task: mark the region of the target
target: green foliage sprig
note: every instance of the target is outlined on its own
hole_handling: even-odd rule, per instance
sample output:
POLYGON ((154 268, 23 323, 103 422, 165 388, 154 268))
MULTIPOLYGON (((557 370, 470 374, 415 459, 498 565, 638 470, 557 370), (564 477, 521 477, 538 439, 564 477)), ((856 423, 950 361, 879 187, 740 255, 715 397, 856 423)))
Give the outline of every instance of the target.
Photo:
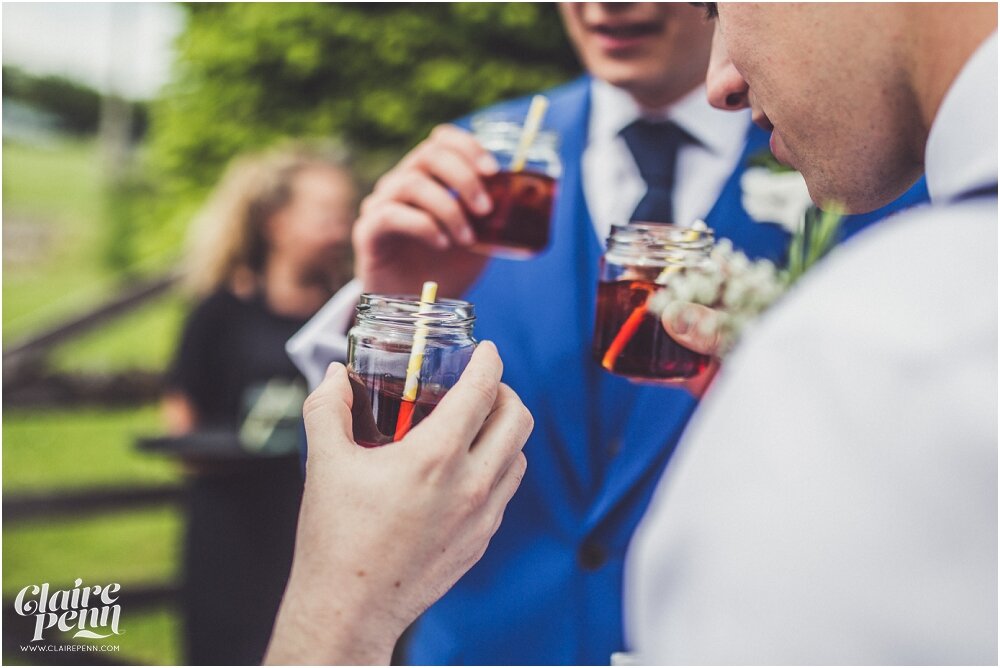
POLYGON ((789 262, 782 279, 789 286, 798 280, 812 267, 830 252, 834 246, 838 243, 841 225, 844 216, 842 206, 831 204, 823 210, 813 207, 806 211, 804 224, 793 234, 789 247, 789 262))

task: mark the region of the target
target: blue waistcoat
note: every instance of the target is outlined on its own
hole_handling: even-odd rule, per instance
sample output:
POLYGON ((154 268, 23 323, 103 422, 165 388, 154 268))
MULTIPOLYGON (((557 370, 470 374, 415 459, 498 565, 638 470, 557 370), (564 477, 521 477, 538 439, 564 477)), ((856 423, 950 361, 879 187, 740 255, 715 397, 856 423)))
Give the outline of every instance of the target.
MULTIPOLYGON (((612 652, 623 650, 622 591, 624 555, 631 536, 696 403, 684 390, 637 385, 605 372, 590 356, 599 262, 602 250, 584 200, 580 160, 587 141, 590 81, 587 76, 549 92, 551 104, 545 124, 560 133, 563 173, 554 208, 550 249, 530 261, 493 259, 465 297, 477 306, 476 337, 495 341, 505 364, 504 381, 518 393, 535 418, 535 428, 524 449, 529 465, 524 479, 483 559, 419 620, 411 636, 407 657, 413 664, 608 664, 612 652)), ((718 237, 728 238, 751 257, 782 259, 789 240, 778 225, 753 222, 742 208, 739 181, 748 157, 768 146, 769 134, 750 127, 743 156, 706 220, 718 237)), ((888 209, 847 220, 844 227, 848 236, 887 213, 888 209)), ((896 208, 927 198, 922 184, 892 207, 896 208)), ((500 109, 527 110, 527 98, 499 105, 500 109)))

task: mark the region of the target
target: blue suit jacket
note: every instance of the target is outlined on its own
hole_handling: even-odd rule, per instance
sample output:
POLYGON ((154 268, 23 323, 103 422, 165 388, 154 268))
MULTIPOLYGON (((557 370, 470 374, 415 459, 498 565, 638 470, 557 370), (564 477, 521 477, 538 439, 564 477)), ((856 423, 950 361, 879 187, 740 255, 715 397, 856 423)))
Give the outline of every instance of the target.
MULTIPOLYGON (((586 77, 549 92, 551 107, 545 124, 559 132, 564 170, 554 209, 551 247, 532 261, 493 259, 466 296, 477 308, 476 336, 496 342, 505 365, 504 379, 520 396, 535 417, 535 429, 526 445, 527 473, 483 559, 422 617, 413 631, 407 657, 415 664, 608 664, 612 652, 623 650, 622 583, 624 557, 629 540, 696 403, 684 390, 636 385, 606 372, 590 358, 599 259, 602 252, 583 195, 580 164, 588 126, 590 79, 586 77)), ((740 166, 729 180, 707 220, 719 237, 726 237, 752 257, 782 258, 788 237, 777 225, 754 223, 742 209, 739 181, 747 157, 768 146, 768 134, 752 127, 740 166)), ((884 212, 849 219, 845 228, 851 235, 884 212)), ((527 99, 501 104, 501 109, 527 108, 527 99)), ((921 186, 907 196, 907 204, 927 196, 921 186)))

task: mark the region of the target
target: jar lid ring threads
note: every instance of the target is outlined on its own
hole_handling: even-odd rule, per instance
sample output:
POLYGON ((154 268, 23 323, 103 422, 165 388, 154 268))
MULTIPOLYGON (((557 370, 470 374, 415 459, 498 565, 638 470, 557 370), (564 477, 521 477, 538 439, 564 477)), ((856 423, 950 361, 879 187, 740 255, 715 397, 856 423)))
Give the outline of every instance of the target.
POLYGON ((612 225, 611 231, 607 240, 607 251, 609 259, 617 258, 620 263, 635 264, 644 266, 679 263, 683 257, 707 256, 714 243, 713 230, 698 220, 694 225, 687 227, 668 224, 636 222, 612 225))
POLYGON ((437 299, 432 306, 433 310, 422 309, 419 297, 412 295, 386 295, 366 293, 361 296, 356 311, 359 325, 369 324, 389 327, 398 331, 414 333, 420 320, 428 329, 428 338, 433 338, 439 334, 451 334, 468 330, 476 319, 474 306, 466 301, 454 299, 437 299))
MULTIPOLYGON (((522 117, 507 113, 496 112, 480 114, 472 118, 471 126, 476 139, 482 147, 496 154, 505 154, 512 159, 523 137, 524 121, 522 117)), ((541 159, 549 160, 558 158, 559 132, 551 127, 545 127, 543 122, 543 127, 539 128, 532 139, 528 149, 527 162, 531 163, 541 159)))

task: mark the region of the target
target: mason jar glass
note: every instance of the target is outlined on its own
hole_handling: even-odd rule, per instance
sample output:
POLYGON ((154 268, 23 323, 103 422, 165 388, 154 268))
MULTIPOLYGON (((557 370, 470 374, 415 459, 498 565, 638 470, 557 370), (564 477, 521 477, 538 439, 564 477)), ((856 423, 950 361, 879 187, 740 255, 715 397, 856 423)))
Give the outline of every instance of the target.
POLYGON ((352 415, 355 441, 364 447, 375 447, 394 441, 429 414, 448 390, 455 384, 471 358, 476 342, 472 335, 475 318, 474 306, 466 301, 442 299, 422 309, 418 297, 364 294, 358 303, 356 325, 350 330, 347 366, 353 393, 352 415), (424 338, 425 344, 419 369, 416 397, 412 402, 404 398, 404 386, 415 338, 424 338))
POLYGON ((500 172, 482 179, 494 206, 491 212, 483 217, 468 214, 476 239, 472 249, 484 254, 515 258, 529 258, 543 251, 549 244, 552 211, 557 181, 561 177, 562 167, 558 152, 558 135, 550 130, 540 130, 527 148, 526 161, 520 170, 512 172, 512 164, 522 136, 522 119, 516 120, 504 115, 488 114, 474 117, 472 121, 473 132, 481 145, 492 153, 500 165, 500 172))
POLYGON ((593 348, 594 359, 607 371, 635 380, 650 382, 676 382, 691 378, 706 370, 710 362, 710 357, 692 351, 675 342, 664 330, 658 316, 647 309, 647 300, 661 287, 669 284, 671 278, 708 260, 714 241, 712 230, 702 225, 687 228, 671 225, 647 223, 613 225, 601 263, 599 277, 593 348))

